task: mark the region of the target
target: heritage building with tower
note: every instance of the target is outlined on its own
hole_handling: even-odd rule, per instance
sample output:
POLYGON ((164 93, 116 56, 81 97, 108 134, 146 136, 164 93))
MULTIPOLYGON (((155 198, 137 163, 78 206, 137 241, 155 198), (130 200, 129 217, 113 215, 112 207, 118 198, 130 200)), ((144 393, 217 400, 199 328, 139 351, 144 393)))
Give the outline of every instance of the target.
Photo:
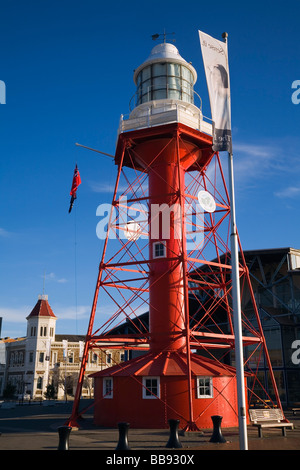
MULTIPOLYGON (((27 318, 27 329, 26 336, 19 338, 0 338, 0 396, 5 396, 7 389, 11 389, 14 397, 37 400, 45 400, 48 385, 53 385, 57 399, 64 399, 73 395, 77 383, 85 337, 84 335, 56 334, 56 326, 57 318, 49 304, 47 295, 41 295, 27 318)), ((86 376, 84 380, 83 394, 86 398, 93 396, 93 380, 87 376, 94 372, 108 367, 116 362, 124 360, 124 351, 115 352, 105 348, 100 352, 96 350, 91 350, 89 355, 86 376)))

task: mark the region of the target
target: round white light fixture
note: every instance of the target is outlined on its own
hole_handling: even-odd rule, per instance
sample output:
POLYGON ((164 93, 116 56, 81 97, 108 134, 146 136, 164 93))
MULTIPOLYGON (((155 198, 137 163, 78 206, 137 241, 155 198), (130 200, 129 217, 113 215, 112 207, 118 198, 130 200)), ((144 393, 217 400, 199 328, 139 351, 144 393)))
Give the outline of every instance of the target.
POLYGON ((215 211, 216 207, 216 205, 215 201, 213 197, 209 192, 203 190, 198 192, 198 199, 200 206, 205 210, 203 211, 209 212, 211 213, 215 211))
POLYGON ((135 241, 140 237, 141 233, 141 229, 140 225, 135 222, 130 222, 125 225, 124 234, 126 238, 130 241, 135 241))

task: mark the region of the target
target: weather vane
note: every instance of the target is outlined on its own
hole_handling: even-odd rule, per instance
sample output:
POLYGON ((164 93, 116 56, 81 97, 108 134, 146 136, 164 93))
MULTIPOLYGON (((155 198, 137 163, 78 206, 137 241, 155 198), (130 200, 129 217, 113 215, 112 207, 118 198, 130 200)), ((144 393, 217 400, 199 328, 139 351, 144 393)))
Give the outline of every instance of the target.
MULTIPOLYGON (((174 32, 170 33, 166 33, 164 29, 164 33, 160 34, 156 33, 157 34, 152 35, 152 40, 156 40, 161 36, 163 36, 164 40, 163 42, 165 43, 166 41, 166 36, 169 35, 175 35, 175 33, 174 32)), ((174 42, 177 40, 173 39, 170 41, 174 42)))

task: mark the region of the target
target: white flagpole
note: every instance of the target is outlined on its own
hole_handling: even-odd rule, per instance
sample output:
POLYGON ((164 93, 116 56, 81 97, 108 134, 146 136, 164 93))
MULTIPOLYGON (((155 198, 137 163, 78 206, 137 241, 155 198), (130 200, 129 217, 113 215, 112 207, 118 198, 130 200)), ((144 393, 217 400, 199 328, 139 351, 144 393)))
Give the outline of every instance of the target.
MULTIPOLYGON (((231 150, 228 154, 229 191, 231 210, 231 235, 230 233, 231 249, 232 277, 232 292, 235 345, 236 374, 237 380, 238 410, 240 450, 248 450, 247 424, 245 394, 244 366, 243 353, 242 328, 241 315, 241 304, 240 291, 239 270, 238 247, 238 240, 236 223, 235 202, 234 180, 233 161, 233 155, 231 150)), ((222 36, 227 44, 228 34, 223 32, 222 36)))

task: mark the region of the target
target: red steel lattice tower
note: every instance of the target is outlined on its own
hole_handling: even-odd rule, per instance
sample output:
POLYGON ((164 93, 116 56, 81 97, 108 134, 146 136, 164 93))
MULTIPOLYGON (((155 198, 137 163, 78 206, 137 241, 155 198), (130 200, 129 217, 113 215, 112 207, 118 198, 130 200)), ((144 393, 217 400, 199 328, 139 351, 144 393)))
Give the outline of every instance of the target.
MULTIPOLYGON (((78 426, 79 404, 89 351, 115 349, 131 351, 132 357, 94 374, 94 420, 97 425, 114 426, 120 421, 128 421, 132 427, 156 428, 167 427, 169 418, 180 419, 181 427, 192 430, 211 426, 211 415, 222 414, 224 427, 238 425, 236 382, 234 363, 235 342, 232 307, 231 259, 229 245, 231 207, 220 155, 212 150, 212 125, 203 117, 200 107, 194 104, 194 84, 197 78, 196 70, 181 57, 175 45, 164 43, 154 47, 149 57, 134 73, 134 80, 137 86, 136 105, 128 119, 121 118, 115 157, 118 170, 105 239, 72 414, 68 422, 71 426, 78 426), (104 317, 109 304, 110 314, 104 317)), ((243 346, 250 351, 245 362, 247 395, 250 403, 259 396, 258 387, 263 388, 264 398, 271 398, 271 406, 281 405, 242 249, 240 245, 239 273, 242 297, 243 346), (257 371, 262 354, 267 361, 273 390, 269 397, 258 377, 257 371)))

